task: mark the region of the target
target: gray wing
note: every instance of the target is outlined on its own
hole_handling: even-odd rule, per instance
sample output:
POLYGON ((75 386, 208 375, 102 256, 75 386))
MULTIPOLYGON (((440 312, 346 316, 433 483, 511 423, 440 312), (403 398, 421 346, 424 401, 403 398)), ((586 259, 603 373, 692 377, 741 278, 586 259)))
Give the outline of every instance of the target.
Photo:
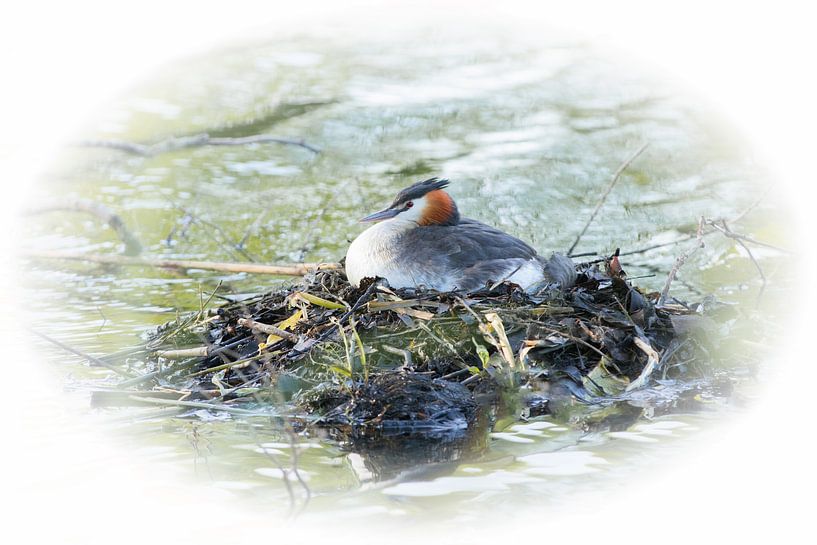
POLYGON ((528 260, 537 257, 537 251, 524 242, 493 227, 471 219, 463 218, 457 225, 449 226, 443 225, 421 226, 407 231, 401 241, 413 260, 421 259, 430 266, 442 255, 448 256, 449 261, 446 265, 454 264, 461 268, 466 268, 483 261, 517 258, 528 260))
POLYGON ((469 291, 483 287, 487 281, 499 281, 513 272, 518 267, 532 259, 537 259, 542 265, 546 279, 545 283, 557 282, 564 288, 574 285, 576 275, 573 262, 562 254, 554 254, 549 258, 541 257, 530 245, 495 228, 472 219, 464 218, 456 225, 450 226, 441 225, 421 226, 406 232, 402 237, 400 246, 403 250, 400 261, 414 264, 415 269, 440 277, 454 270, 461 272, 456 282, 458 289, 469 291))
POLYGON ((400 246, 404 249, 401 257, 418 268, 433 274, 443 275, 453 270, 461 271, 462 277, 458 282, 457 288, 468 291, 481 287, 489 280, 500 280, 515 268, 525 262, 537 257, 537 252, 526 243, 495 228, 474 220, 463 218, 457 225, 449 226, 443 225, 421 226, 408 231, 402 236, 400 246))

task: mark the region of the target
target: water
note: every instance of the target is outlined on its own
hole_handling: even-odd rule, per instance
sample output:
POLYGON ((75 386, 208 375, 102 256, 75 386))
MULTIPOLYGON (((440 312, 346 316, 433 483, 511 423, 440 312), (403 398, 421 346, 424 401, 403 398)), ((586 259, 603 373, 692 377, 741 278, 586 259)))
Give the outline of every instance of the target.
MULTIPOLYGON (((618 246, 625 251, 673 240, 694 231, 698 217, 735 218, 758 201, 770 181, 751 153, 707 107, 627 65, 615 64, 584 44, 567 40, 545 43, 481 35, 452 38, 436 35, 407 41, 360 37, 355 40, 297 38, 224 49, 171 67, 103 110, 78 138, 151 142, 208 131, 214 136, 240 136, 262 132, 308 141, 322 152, 278 144, 190 148, 145 158, 106 149, 67 149, 35 191, 33 205, 58 197, 95 199, 117 211, 153 257, 259 262, 336 261, 362 227, 355 220, 384 206, 399 189, 424 177, 445 176, 462 213, 500 227, 545 251, 568 249, 617 166, 645 141, 650 148, 629 167, 576 250, 610 253, 618 246)), ((755 319, 737 324, 724 346, 734 366, 710 371, 733 387, 709 391, 666 414, 614 431, 583 431, 546 417, 527 423, 502 422, 458 455, 456 463, 395 467, 396 450, 350 452, 328 437, 301 438, 296 447, 262 420, 201 417, 184 420, 154 409, 86 410, 88 382, 112 379, 107 371, 86 368, 79 359, 46 346, 72 401, 67 430, 97 429, 147 463, 171 469, 180 486, 251 505, 253 510, 281 515, 300 510, 306 519, 330 511, 350 518, 380 514, 387 518, 436 515, 460 521, 475 521, 489 505, 497 517, 533 500, 551 508, 566 499, 602 495, 663 460, 753 398, 752 378, 762 357, 746 339, 761 343, 779 329, 771 318, 788 287, 787 260, 777 251, 751 246, 769 281, 755 319), (297 466, 312 498, 289 471, 297 450, 297 466)), ((185 311, 198 310, 202 295, 221 283, 220 293, 242 294, 267 290, 286 279, 195 271, 187 275, 148 268, 118 268, 52 261, 31 261, 25 295, 33 327, 91 354, 107 354, 139 344, 139 335, 185 311)), ((712 235, 681 271, 672 293, 691 300, 708 293, 751 310, 757 303, 760 279, 745 251, 728 238, 712 235)), ((25 247, 116 254, 123 247, 112 231, 80 213, 49 213, 29 222, 25 247)), ((689 243, 626 258, 623 266, 642 288, 660 289, 676 257, 689 243)), ((733 228, 773 244, 783 239, 779 209, 772 192, 733 228)))

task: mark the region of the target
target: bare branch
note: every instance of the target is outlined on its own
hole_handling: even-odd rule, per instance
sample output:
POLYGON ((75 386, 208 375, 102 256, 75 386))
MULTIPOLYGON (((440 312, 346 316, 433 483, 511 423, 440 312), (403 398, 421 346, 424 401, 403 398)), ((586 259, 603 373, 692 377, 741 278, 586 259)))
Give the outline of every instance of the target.
POLYGON ((208 347, 204 346, 186 349, 166 350, 160 350, 156 352, 156 356, 168 359, 182 359, 198 357, 207 357, 209 352, 208 347))
POLYGON ((695 246, 678 256, 672 268, 669 273, 665 284, 656 306, 659 307, 663 306, 667 299, 670 287, 678 271, 684 264, 688 258, 705 245, 703 239, 703 229, 705 221, 705 217, 701 216, 696 234, 696 242, 695 246))
POLYGON ((45 334, 35 330, 31 330, 32 333, 53 344, 61 348, 66 351, 82 358, 94 365, 104 367, 118 374, 127 378, 131 378, 131 375, 112 365, 102 360, 63 343, 45 334))
POLYGON ((341 267, 339 263, 299 263, 280 265, 267 265, 252 263, 241 263, 162 259, 152 259, 115 255, 107 255, 55 250, 49 251, 26 252, 22 255, 31 258, 72 260, 126 266, 144 266, 160 268, 169 268, 185 270, 194 269, 241 273, 292 276, 301 276, 315 270, 337 269, 341 267))
POLYGON ((263 220, 269 212, 270 209, 264 208, 258 215, 246 231, 239 242, 236 244, 236 248, 244 249, 245 245, 249 238, 255 234, 260 226, 263 220))
POLYGON ((105 205, 86 199, 66 199, 48 202, 32 208, 27 209, 24 213, 28 215, 33 215, 57 211, 65 211, 82 212, 90 214, 105 222, 114 230, 125 245, 125 255, 134 256, 141 253, 142 247, 139 241, 128 229, 121 217, 105 205))
POLYGON ((647 339, 641 336, 635 336, 633 341, 637 348, 646 354, 648 362, 638 377, 626 387, 625 391, 628 392, 641 388, 645 386, 650 377, 660 364, 661 360, 659 355, 647 339))
POLYGON ((183 218, 190 218, 190 223, 195 223, 203 227, 208 228, 203 230, 204 234, 214 242, 220 246, 234 259, 236 258, 235 250, 250 262, 257 262, 258 259, 245 250, 240 244, 232 242, 229 236, 222 227, 217 224, 200 217, 192 211, 180 205, 173 205, 184 214, 183 218), (213 234, 217 232, 219 236, 213 234))
POLYGON ((730 223, 736 223, 740 221, 764 201, 767 195, 771 191, 771 187, 767 187, 763 192, 760 197, 749 206, 741 212, 736 216, 730 220, 730 223))
POLYGON ((598 202, 590 217, 581 231, 576 238, 567 252, 568 256, 570 256, 587 230, 606 200, 609 194, 618 181, 621 175, 632 162, 648 147, 649 143, 645 143, 621 164, 614 174, 610 182, 598 202))
MULTIPOLYGON (((721 223, 722 227, 713 222, 707 222, 727 237, 732 239, 745 250, 755 267, 761 279, 761 286, 757 298, 758 305, 759 304, 765 289, 767 282, 764 272, 748 246, 745 244, 744 240, 751 241, 748 237, 743 236, 733 232, 729 227, 726 221, 722 219, 721 223)), ((755 240, 754 244, 758 244, 755 240)))
POLYGON ((271 335, 275 335, 283 338, 295 343, 299 341, 298 335, 271 325, 257 322, 249 318, 240 318, 237 322, 238 324, 253 330, 259 331, 271 335))
POLYGON ((315 154, 320 153, 320 149, 308 143, 303 139, 293 139, 265 134, 252 135, 243 137, 212 137, 206 133, 196 135, 171 138, 151 144, 144 144, 118 140, 81 140, 77 145, 81 147, 113 149, 136 155, 148 157, 182 149, 206 146, 233 146, 271 143, 296 146, 304 148, 315 154))
POLYGON ((719 223, 712 220, 708 220, 706 223, 729 238, 731 238, 737 241, 744 241, 756 245, 776 250, 785 253, 792 253, 791 251, 777 246, 754 239, 744 235, 732 232, 726 225, 726 220, 721 220, 719 223))
POLYGON ((113 139, 111 140, 84 140, 77 143, 78 147, 99 148, 114 149, 135 155, 146 156, 154 155, 151 150, 151 146, 113 139))

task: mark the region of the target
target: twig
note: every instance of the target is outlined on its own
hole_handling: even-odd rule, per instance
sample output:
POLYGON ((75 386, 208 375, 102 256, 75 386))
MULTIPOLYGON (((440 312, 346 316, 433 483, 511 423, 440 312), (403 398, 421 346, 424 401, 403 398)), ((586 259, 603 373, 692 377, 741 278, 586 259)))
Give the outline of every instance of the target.
MULTIPOLYGON (((620 253, 620 256, 626 256, 639 254, 648 252, 652 250, 660 248, 669 246, 673 246, 696 238, 696 234, 691 234, 670 242, 656 244, 639 249, 620 253)), ((705 236, 711 233, 704 233, 704 237, 705 236)))
POLYGON ((240 318, 237 322, 239 325, 271 335, 275 335, 284 338, 296 344, 299 340, 298 335, 271 325, 257 322, 249 318, 240 318))
POLYGON ((160 268, 187 269, 194 269, 241 273, 293 276, 302 276, 314 270, 327 270, 340 268, 340 264, 334 263, 301 263, 281 265, 266 265, 251 263, 214 262, 206 261, 158 259, 152 259, 126 256, 95 254, 56 250, 50 251, 23 252, 25 256, 32 258, 73 260, 127 266, 146 266, 160 268))
POLYGON ((644 143, 640 148, 621 164, 614 174, 610 182, 601 197, 587 222, 572 244, 567 252, 569 258, 573 251, 595 218, 597 214, 605 202, 609 194, 618 181, 621 175, 628 166, 648 147, 649 143, 644 143))
POLYGON ((242 409, 224 404, 211 403, 207 402, 188 401, 146 397, 138 395, 131 395, 131 399, 139 402, 162 405, 184 407, 198 409, 203 409, 217 411, 221 411, 244 416, 270 416, 270 412, 265 412, 242 409))
MULTIPOLYGON (((160 377, 168 372, 166 367, 163 371, 152 371, 145 374, 116 384, 116 388, 123 389, 133 387, 149 381, 155 378, 159 378, 160 377)), ((192 360, 190 364, 192 366, 192 360)))
POLYGON ((762 203, 765 199, 767 195, 771 190, 771 186, 767 187, 759 198, 736 216, 730 220, 730 223, 736 223, 743 219, 744 217, 762 203))
POLYGON ((106 316, 105 315, 102 311, 101 307, 97 306, 97 311, 103 319, 103 323, 102 323, 97 331, 97 335, 99 335, 102 331, 108 321, 106 316))
MULTIPOLYGON (((638 249, 620 253, 620 256, 627 256, 640 254, 648 252, 652 250, 676 245, 696 238, 697 234, 691 234, 669 242, 655 244, 638 249)), ((741 220, 758 206, 764 199, 769 190, 767 189, 759 198, 728 222, 735 223, 741 220)), ((741 235, 745 241, 758 245, 774 249, 786 253, 791 253, 790 250, 752 239, 741 235)), ((586 252, 579 254, 572 254, 571 257, 585 257, 593 255, 601 255, 605 252, 586 252)), ((603 257, 602 258, 583 263, 585 264, 591 264, 603 262, 607 259, 603 257)), ((704 237, 709 236, 716 231, 708 231, 703 233, 704 237)), ((712 221, 707 221, 708 226, 712 224, 712 221)))
POLYGON ((759 304, 765 289, 767 282, 766 277, 760 265, 749 248, 743 241, 749 239, 748 238, 733 232, 729 227, 726 221, 722 219, 721 224, 723 229, 713 222, 710 224, 729 238, 733 239, 738 244, 745 250, 755 267, 761 279, 761 284, 757 298, 757 303, 759 304))
MULTIPOLYGON (((553 334, 561 336, 576 343, 581 344, 592 350, 598 354, 602 359, 608 356, 596 347, 586 341, 567 332, 562 331, 545 326, 541 324, 537 324, 537 328, 538 327, 553 334)), ((529 341, 525 341, 526 343, 529 341)))
MULTIPOLYGON (((203 301, 200 299, 200 309, 196 319, 197 320, 203 319, 205 316, 205 310, 216 295, 218 291, 222 285, 223 281, 219 280, 218 284, 216 286, 212 292, 211 292, 206 301, 203 301)), ((201 284, 199 284, 200 297, 201 297, 201 284)))
POLYGON ((444 380, 448 380, 452 378, 455 378, 463 374, 470 373, 471 371, 470 367, 466 367, 461 369, 460 369, 447 374, 440 377, 440 379, 444 380))
MULTIPOLYGON (((673 282, 679 283, 690 292, 703 298, 707 295, 698 287, 687 281, 682 278, 676 278, 673 282)), ((658 273, 665 274, 661 267, 649 264, 640 264, 637 266, 653 272, 652 276, 656 276, 658 273)), ((634 279, 639 277, 628 277, 628 281, 634 279)))
POLYGON ((758 294, 757 298, 759 303, 761 299, 765 289, 767 282, 765 275, 763 271, 758 262, 748 247, 743 241, 739 239, 735 239, 738 244, 745 250, 756 268, 761 278, 761 285, 758 294))
MULTIPOLYGON (((276 456, 263 447, 258 438, 254 426, 250 426, 250 430, 252 431, 256 442, 264 455, 266 455, 278 468, 281 472, 282 478, 290 500, 290 505, 289 516, 293 517, 304 510, 310 502, 312 495, 311 490, 299 470, 298 464, 299 460, 298 442, 297 435, 288 419, 281 418, 283 432, 287 434, 292 452, 291 461, 291 468, 285 469, 276 456), (300 510, 296 513, 296 501, 295 494, 289 479, 289 472, 292 472, 303 489, 306 496, 300 510)), ((267 405, 259 396, 257 392, 252 392, 251 395, 259 405, 267 405)), ((275 396, 279 405, 283 405, 283 400, 280 391, 276 391, 275 396)), ((270 423, 274 425, 275 418, 271 416, 270 423)))
POLYGON ((422 322, 417 324, 418 328, 423 330, 426 334, 439 344, 446 347, 455 357, 459 355, 459 353, 453 343, 446 338, 441 338, 442 333, 438 335, 426 324, 422 322))
POLYGON ((93 408, 108 407, 141 406, 149 405, 143 402, 133 400, 131 396, 136 395, 143 397, 158 398, 176 400, 183 399, 191 394, 189 391, 162 390, 156 391, 138 391, 123 389, 107 389, 91 390, 90 392, 91 396, 90 403, 93 408))
MULTIPOLYGON (((640 254, 664 247, 673 246, 696 238, 695 234, 688 235, 670 242, 660 243, 634 250, 619 253, 620 257, 640 254)), ((610 257, 600 257, 596 259, 582 262, 578 266, 583 266, 606 262, 610 257)), ((603 252, 584 252, 586 253, 572 255, 571 257, 584 257, 594 255, 598 256, 603 254, 603 252)), ((703 236, 707 236, 713 233, 711 231, 703 233, 703 236)))
POLYGON ((298 259, 300 260, 304 259, 309 249, 310 245, 313 245, 314 234, 316 231, 316 226, 322 221, 325 214, 330 205, 338 195, 337 193, 332 193, 326 198, 325 198, 318 213, 310 222, 303 237, 303 243, 299 250, 298 259))
POLYGON ((121 217, 108 207, 96 202, 85 199, 70 199, 54 201, 26 210, 24 214, 31 215, 57 211, 65 211, 84 212, 92 215, 107 223, 117 234, 125 245, 124 254, 130 256, 135 256, 141 253, 142 249, 141 243, 128 229, 121 217))
POLYGON ((255 437, 255 441, 261 453, 263 454, 273 462, 281 473, 281 478, 289 498, 289 509, 288 516, 292 517, 295 512, 296 504, 297 503, 295 493, 289 478, 289 470, 285 469, 277 456, 268 451, 258 439, 253 426, 249 427, 255 437))
POLYGON ((229 253, 231 258, 235 258, 234 249, 251 263, 259 261, 237 243, 233 243, 228 235, 219 225, 202 218, 198 216, 191 211, 180 205, 173 205, 186 215, 184 217, 191 217, 191 221, 205 227, 204 232, 207 236, 217 244, 221 246, 229 253), (220 235, 221 239, 213 234, 213 230, 220 235), (207 229, 209 226, 210 230, 207 229))
POLYGON ((467 385, 480 379, 482 375, 479 373, 480 374, 475 374, 471 376, 460 382, 461 386, 467 386, 467 385))
POLYGON ((302 139, 293 139, 264 134, 253 135, 242 137, 211 137, 206 132, 198 135, 171 138, 151 144, 144 144, 118 140, 84 140, 77 143, 81 147, 102 148, 113 149, 136 155, 148 157, 187 148, 207 146, 233 146, 255 144, 272 143, 302 147, 317 155, 321 150, 302 139))
POLYGON ((34 334, 55 345, 94 364, 94 365, 106 368, 120 375, 130 379, 131 375, 112 365, 102 360, 91 355, 69 346, 43 333, 33 330, 29 330, 34 334))
POLYGON ((300 472, 298 464, 299 462, 299 455, 297 435, 296 435, 289 422, 285 421, 284 430, 287 434, 290 444, 290 448, 292 452, 290 469, 303 489, 305 494, 305 498, 300 510, 296 515, 304 511, 311 500, 312 494, 311 490, 303 476, 300 472))
POLYGON ((729 238, 731 238, 737 241, 744 241, 756 245, 776 250, 785 253, 792 253, 791 251, 771 244, 760 241, 744 235, 732 232, 726 225, 726 220, 720 220, 720 225, 716 222, 712 220, 707 220, 707 225, 710 225, 717 230, 729 238))
POLYGON ((168 247, 172 245, 173 239, 177 232, 179 233, 179 238, 186 238, 188 229, 193 221, 193 217, 187 214, 180 220, 181 225, 175 223, 165 239, 165 243, 168 247))
POLYGON ((110 140, 84 140, 77 143, 78 147, 88 147, 112 149, 126 152, 135 155, 148 156, 152 155, 151 150, 151 146, 119 140, 112 139, 110 140))
MULTIPOLYGON (((259 354, 257 349, 251 355, 234 361, 228 361, 225 363, 188 374, 186 378, 193 378, 228 369, 235 369, 246 366, 248 364, 259 360, 259 354)), ((218 353, 222 358, 226 360, 222 353, 218 353)))
POLYGON ((236 245, 236 249, 237 248, 243 249, 245 246, 248 239, 255 234, 265 216, 269 213, 269 209, 265 208, 265 209, 261 211, 253 222, 249 227, 240 240, 236 245))
POLYGON ((382 344, 381 347, 384 351, 392 354, 401 356, 404 361, 403 368, 412 368, 412 355, 410 351, 405 349, 400 349, 386 344, 382 344))
MULTIPOLYGON (((191 358, 172 365, 166 365, 162 369, 149 372, 144 374, 116 384, 116 388, 123 389, 139 385, 154 379, 158 379, 170 374, 176 373, 191 367, 200 362, 200 359, 195 358, 191 358)), ((211 351, 210 355, 216 354, 218 348, 211 351)))
POLYGON ((659 355, 647 340, 637 335, 633 340, 634 344, 643 352, 648 356, 648 362, 638 377, 625 388, 625 393, 643 387, 646 383, 651 375, 659 365, 661 359, 659 355))
POLYGON ((659 307, 663 306, 668 296, 670 287, 678 271, 684 264, 689 257, 705 245, 703 239, 703 227, 706 219, 701 215, 698 226, 696 236, 696 243, 694 247, 679 255, 670 271, 656 306, 659 307))
POLYGON ((205 346, 185 349, 167 350, 160 350, 156 352, 156 356, 168 359, 176 359, 199 358, 208 356, 209 348, 205 346))

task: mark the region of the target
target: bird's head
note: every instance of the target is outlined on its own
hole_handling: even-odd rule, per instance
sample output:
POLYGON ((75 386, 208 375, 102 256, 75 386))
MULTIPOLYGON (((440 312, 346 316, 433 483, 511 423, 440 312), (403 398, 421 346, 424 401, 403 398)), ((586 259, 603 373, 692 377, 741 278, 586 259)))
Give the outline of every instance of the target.
POLYGON ((376 222, 386 220, 392 220, 410 222, 423 226, 434 225, 454 225, 458 223, 460 218, 458 210, 452 198, 443 190, 450 182, 446 179, 440 179, 436 177, 416 183, 400 191, 390 206, 383 210, 362 218, 359 222, 376 222))

